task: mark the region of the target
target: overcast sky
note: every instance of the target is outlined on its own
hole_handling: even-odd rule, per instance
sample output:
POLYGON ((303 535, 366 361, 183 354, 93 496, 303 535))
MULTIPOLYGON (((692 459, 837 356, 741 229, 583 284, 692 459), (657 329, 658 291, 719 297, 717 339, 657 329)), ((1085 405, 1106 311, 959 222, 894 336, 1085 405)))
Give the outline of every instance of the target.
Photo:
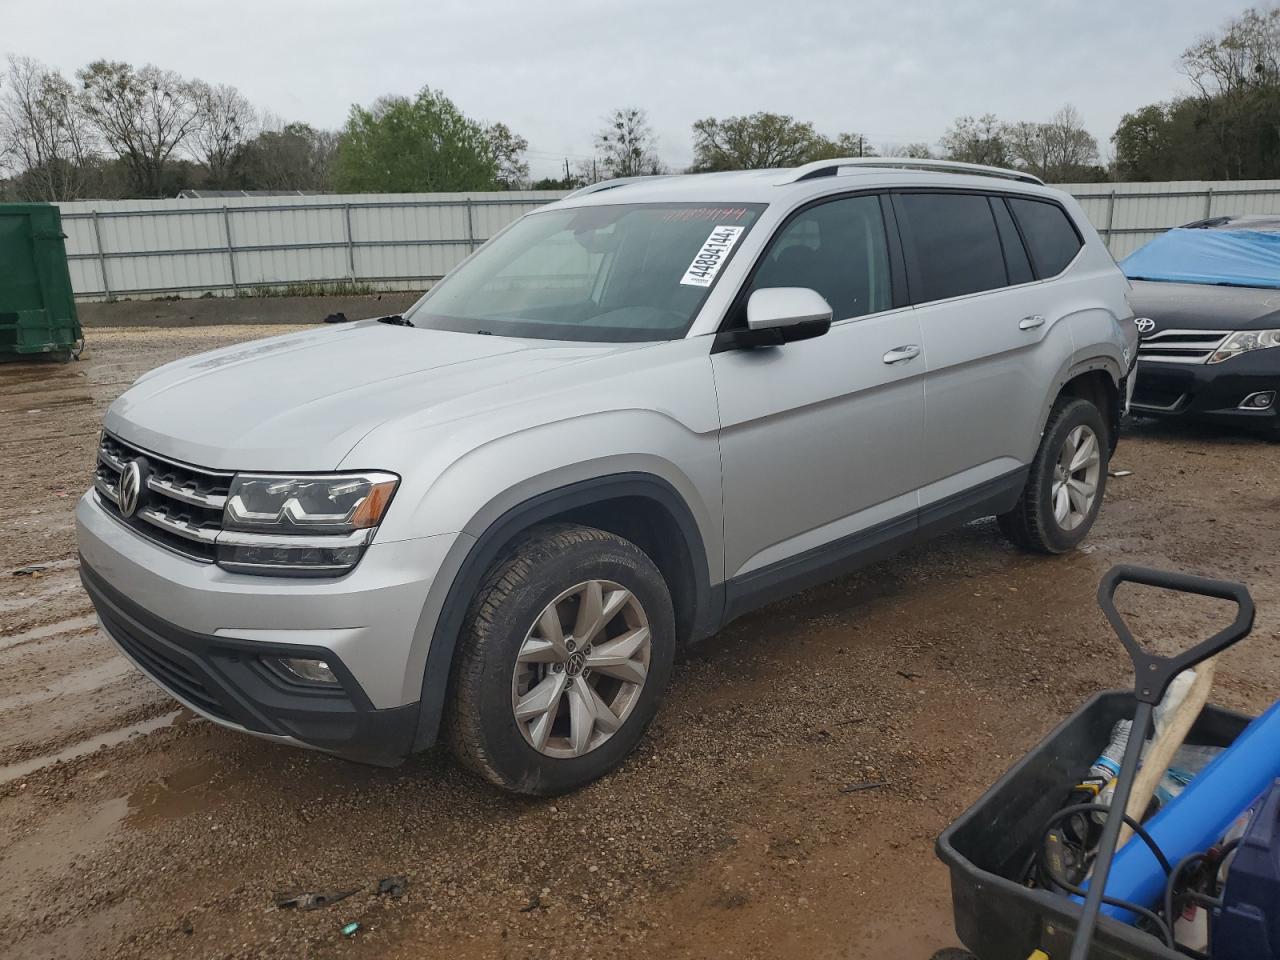
POLYGON ((0 0, 0 50, 33 56, 68 73, 97 57, 156 64, 211 82, 235 84, 261 109, 324 127, 339 127, 352 102, 368 103, 383 93, 409 94, 426 85, 443 89, 469 116, 488 122, 502 120, 529 140, 533 175, 552 174, 567 154, 571 160, 590 156, 593 134, 610 108, 632 104, 647 109, 664 161, 676 168, 691 162, 690 125, 695 119, 770 110, 810 120, 824 133, 862 132, 875 143, 935 141, 957 114, 993 112, 1004 120, 1042 120, 1068 101, 1077 107, 1104 150, 1121 114, 1187 88, 1176 62, 1185 46, 1250 5, 1242 0, 1116 0, 1110 3, 1037 0, 1003 3, 968 0, 648 0, 642 3, 511 0, 371 0, 341 3, 316 0, 109 2, 98 0, 0 0))

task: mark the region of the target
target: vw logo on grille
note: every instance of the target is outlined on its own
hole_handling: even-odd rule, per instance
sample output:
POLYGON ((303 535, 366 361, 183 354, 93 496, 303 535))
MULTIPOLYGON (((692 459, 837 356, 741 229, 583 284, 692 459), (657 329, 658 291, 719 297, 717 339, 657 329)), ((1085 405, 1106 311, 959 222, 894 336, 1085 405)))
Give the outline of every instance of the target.
POLYGON ((145 477, 145 462, 140 459, 136 459, 129 462, 125 467, 120 478, 118 490, 118 506, 123 517, 127 518, 132 517, 138 508, 141 500, 145 477))
POLYGON ((1154 320, 1150 318, 1143 317, 1136 319, 1135 323, 1139 333, 1144 335, 1152 333, 1156 329, 1156 324, 1154 320))

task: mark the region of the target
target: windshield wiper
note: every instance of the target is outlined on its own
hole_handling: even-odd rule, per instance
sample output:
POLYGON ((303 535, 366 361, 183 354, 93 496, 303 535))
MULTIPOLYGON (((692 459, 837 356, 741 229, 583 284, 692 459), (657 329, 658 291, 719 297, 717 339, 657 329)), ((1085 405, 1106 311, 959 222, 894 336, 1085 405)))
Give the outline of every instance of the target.
POLYGON ((395 326, 399 326, 414 327, 413 322, 400 315, 390 315, 377 318, 377 322, 395 326))

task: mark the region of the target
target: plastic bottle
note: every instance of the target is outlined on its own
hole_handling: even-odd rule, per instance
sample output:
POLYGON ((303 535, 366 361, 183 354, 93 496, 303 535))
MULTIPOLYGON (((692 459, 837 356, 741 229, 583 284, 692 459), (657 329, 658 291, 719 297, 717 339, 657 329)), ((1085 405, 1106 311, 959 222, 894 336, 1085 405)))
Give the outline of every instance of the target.
POLYGON ((1113 727, 1110 742, 1090 768, 1089 776, 1111 781, 1118 775, 1122 758, 1126 748, 1132 726, 1132 720, 1118 720, 1113 727))

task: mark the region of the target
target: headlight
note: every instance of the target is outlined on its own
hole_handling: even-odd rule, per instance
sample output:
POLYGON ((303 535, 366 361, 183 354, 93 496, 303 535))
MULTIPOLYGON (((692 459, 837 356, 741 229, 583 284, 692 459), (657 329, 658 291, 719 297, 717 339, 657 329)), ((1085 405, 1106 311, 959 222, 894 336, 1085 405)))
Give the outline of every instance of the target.
POLYGON ((1239 331, 1232 333, 1208 359, 1207 363, 1216 363, 1224 361, 1243 353, 1255 350, 1280 346, 1280 330, 1239 331))
POLYGON ((354 567, 386 512, 399 481, 395 475, 379 472, 320 475, 237 474, 232 481, 223 514, 223 530, 218 539, 218 564, 231 571, 256 574, 336 576, 354 567))

